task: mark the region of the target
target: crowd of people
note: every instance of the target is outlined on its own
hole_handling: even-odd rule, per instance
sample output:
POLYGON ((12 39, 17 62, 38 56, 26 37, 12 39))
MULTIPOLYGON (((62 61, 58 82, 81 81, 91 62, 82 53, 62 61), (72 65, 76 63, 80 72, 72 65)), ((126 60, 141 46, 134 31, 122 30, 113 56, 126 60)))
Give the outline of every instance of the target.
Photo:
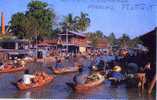
POLYGON ((121 50, 117 50, 115 51, 111 50, 107 51, 99 50, 91 50, 84 53, 78 53, 76 54, 72 53, 68 53, 64 52, 58 53, 60 55, 54 55, 55 57, 55 62, 53 65, 53 67, 60 68, 67 67, 65 63, 69 62, 69 64, 73 63, 77 63, 77 65, 81 66, 78 74, 76 74, 74 78, 74 82, 77 84, 85 84, 88 78, 93 72, 93 70, 96 70, 100 72, 104 72, 108 79, 112 80, 114 84, 115 82, 117 83, 125 80, 125 81, 130 78, 133 78, 137 80, 137 87, 141 90, 139 91, 143 92, 144 88, 147 84, 148 87, 150 83, 152 78, 153 78, 153 75, 150 74, 153 69, 153 65, 152 65, 150 60, 148 56, 146 51, 139 50, 135 50, 123 49, 121 50))
MULTIPOLYGON (((144 92, 145 87, 151 87, 151 89, 148 89, 148 92, 151 93, 152 89, 152 86, 150 86, 152 79, 154 78, 155 72, 151 72, 153 71, 155 66, 152 63, 146 51, 129 49, 120 49, 116 50, 89 50, 86 52, 81 53, 81 52, 76 53, 72 53, 62 52, 58 50, 54 50, 51 56, 54 58, 52 62, 53 62, 52 67, 57 68, 76 67, 76 66, 80 68, 78 73, 74 76, 73 80, 75 84, 84 84, 88 82, 89 77, 98 75, 100 74, 95 74, 95 72, 99 72, 102 75, 108 80, 112 81, 112 85, 116 85, 120 84, 124 82, 129 82, 125 85, 135 86, 132 84, 130 85, 129 79, 135 79, 137 83, 137 87, 139 88, 140 92, 144 92)), ((30 79, 34 78, 34 75, 28 74, 27 70, 23 77, 23 81, 26 85, 31 83, 30 79)), ((14 64, 18 64, 15 61, 14 64)), ((3 66, 3 64, 0 65, 3 66)))

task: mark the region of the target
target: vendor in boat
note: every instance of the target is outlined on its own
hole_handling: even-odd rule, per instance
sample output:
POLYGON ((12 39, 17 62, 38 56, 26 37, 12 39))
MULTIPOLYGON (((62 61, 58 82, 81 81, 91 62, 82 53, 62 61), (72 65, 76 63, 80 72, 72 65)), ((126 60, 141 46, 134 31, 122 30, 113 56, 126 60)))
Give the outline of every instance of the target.
POLYGON ((0 63, 0 70, 3 69, 4 69, 4 65, 1 61, 0 63))
POLYGON ((57 56, 55 59, 57 59, 55 61, 54 68, 63 68, 64 67, 61 61, 61 58, 60 60, 57 56))
POLYGON ((94 68, 94 70, 103 71, 105 66, 105 61, 104 63, 103 56, 102 55, 104 54, 100 53, 99 53, 94 62, 93 70, 94 68))
POLYGON ((84 63, 83 61, 82 66, 79 70, 79 73, 78 74, 74 76, 74 80, 75 84, 85 84, 85 82, 86 82, 88 77, 91 73, 92 65, 92 60, 91 62, 88 58, 87 60, 85 55, 84 58, 84 63))
POLYGON ((122 82, 120 81, 124 80, 124 75, 121 73, 122 69, 120 66, 114 66, 111 73, 110 72, 110 76, 109 79, 113 81, 111 82, 117 83, 118 82, 122 82))
POLYGON ((98 53, 96 58, 95 59, 95 65, 98 65, 102 59, 102 56, 101 58, 100 53, 98 53))
POLYGON ((31 81, 34 77, 35 79, 35 76, 30 74, 29 75, 29 70, 26 70, 24 75, 23 76, 23 83, 26 84, 31 84, 33 82, 31 81))
POLYGON ((103 60, 100 60, 98 64, 95 66, 94 66, 96 70, 100 71, 104 71, 105 64, 103 60))

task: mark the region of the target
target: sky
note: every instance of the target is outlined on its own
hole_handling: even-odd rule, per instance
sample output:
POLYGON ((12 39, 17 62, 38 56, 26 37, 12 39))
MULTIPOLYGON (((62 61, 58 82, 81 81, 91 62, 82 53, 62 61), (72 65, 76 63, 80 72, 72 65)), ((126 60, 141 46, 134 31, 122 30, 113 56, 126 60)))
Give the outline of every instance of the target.
MULTIPOLYGON (((111 32, 115 33, 116 37, 119 37, 124 33, 128 34, 131 38, 144 34, 154 29, 157 25, 157 0, 39 0, 42 1, 49 3, 49 7, 54 9, 57 17, 56 19, 58 22, 64 18, 63 16, 65 16, 71 13, 75 16, 79 16, 81 11, 82 12, 88 13, 91 20, 91 23, 87 30, 87 32, 93 32, 99 30, 103 32, 103 34, 108 36, 111 32)), ((11 16, 16 13, 19 12, 25 12, 27 9, 27 4, 32 0, 0 0, 0 13, 1 11, 4 13, 5 17, 5 21, 6 25, 11 20, 11 16)))

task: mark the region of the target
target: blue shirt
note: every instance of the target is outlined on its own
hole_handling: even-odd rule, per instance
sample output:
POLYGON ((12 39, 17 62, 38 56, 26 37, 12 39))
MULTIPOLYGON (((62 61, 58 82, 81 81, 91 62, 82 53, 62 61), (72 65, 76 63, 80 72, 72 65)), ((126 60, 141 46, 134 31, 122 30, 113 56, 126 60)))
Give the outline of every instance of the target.
POLYGON ((54 66, 54 68, 63 68, 64 67, 62 63, 55 63, 54 66))
POLYGON ((99 57, 96 57, 95 62, 96 65, 98 65, 101 59, 100 55, 99 57))
POLYGON ((124 79, 124 75, 119 72, 112 72, 111 76, 119 80, 120 80, 124 79))

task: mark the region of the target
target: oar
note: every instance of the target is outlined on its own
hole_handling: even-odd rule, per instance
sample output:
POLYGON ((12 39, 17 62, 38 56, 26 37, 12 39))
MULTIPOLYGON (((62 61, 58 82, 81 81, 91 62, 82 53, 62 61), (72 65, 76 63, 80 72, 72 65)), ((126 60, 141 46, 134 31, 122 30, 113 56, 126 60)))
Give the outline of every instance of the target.
POLYGON ((12 82, 10 83, 18 89, 17 83, 16 82, 12 82))
POLYGON ((67 85, 73 89, 74 91, 75 84, 71 82, 70 84, 70 82, 66 82, 66 86, 67 85))

